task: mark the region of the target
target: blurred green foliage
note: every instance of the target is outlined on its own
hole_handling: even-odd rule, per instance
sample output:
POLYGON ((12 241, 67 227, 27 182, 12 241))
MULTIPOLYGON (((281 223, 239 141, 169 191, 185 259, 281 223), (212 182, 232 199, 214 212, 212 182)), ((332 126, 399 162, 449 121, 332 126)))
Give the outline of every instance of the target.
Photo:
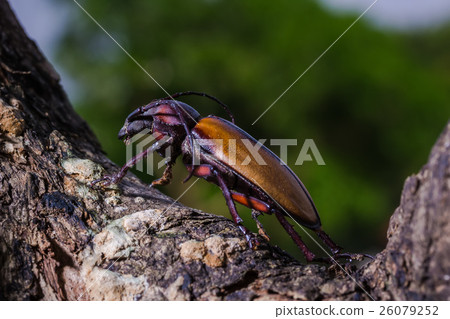
MULTIPOLYGON (((393 34, 375 29, 361 20, 254 125, 254 120, 355 20, 355 16, 335 16, 312 1, 272 1, 168 0, 140 1, 98 0, 81 2, 92 16, 170 93, 191 90, 207 92, 227 103, 237 118, 237 124, 256 138, 281 138, 298 139, 298 145, 289 147, 289 164, 308 188, 319 210, 325 230, 342 246, 351 251, 376 252, 384 246, 389 217, 398 204, 403 182, 407 176, 419 170, 426 161, 430 150, 450 116, 449 49, 450 28, 411 35, 393 34), (293 166, 305 138, 313 138, 325 161, 325 167, 311 162, 293 166)), ((87 121, 96 133, 109 157, 121 166, 125 161, 125 147, 116 137, 125 117, 133 109, 165 94, 111 39, 80 10, 74 6, 68 28, 59 48, 58 60, 79 84, 81 93, 75 101, 76 109, 87 121)), ((220 188, 202 181, 196 184, 180 201, 190 206, 214 213, 229 216, 220 188)), ((301 255, 273 216, 266 216, 262 218, 274 243, 296 256, 301 255)), ((198 96, 183 99, 205 115, 214 114, 225 116, 220 107, 198 96)), ((180 183, 187 173, 180 164, 176 169, 174 183, 161 189, 176 199, 187 187, 180 183)), ((255 229, 246 209, 238 207, 250 228, 255 229)), ((151 181, 153 177, 139 174, 144 180, 151 181)))

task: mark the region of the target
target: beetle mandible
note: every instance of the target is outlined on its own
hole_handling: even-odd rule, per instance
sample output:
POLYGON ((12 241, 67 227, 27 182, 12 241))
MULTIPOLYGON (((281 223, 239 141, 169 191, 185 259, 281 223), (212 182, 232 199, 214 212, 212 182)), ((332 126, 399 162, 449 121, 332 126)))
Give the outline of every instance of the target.
POLYGON ((284 216, 289 216, 302 225, 313 230, 332 252, 334 258, 361 259, 366 254, 351 254, 341 253, 341 248, 322 230, 320 218, 312 198, 299 178, 276 155, 263 145, 258 145, 258 153, 267 165, 260 165, 255 161, 249 161, 246 166, 241 163, 250 155, 244 144, 244 139, 254 146, 258 143, 254 138, 234 124, 234 118, 228 107, 216 98, 204 93, 190 91, 177 93, 164 98, 155 100, 148 104, 138 108, 127 117, 118 135, 126 143, 135 135, 147 128, 157 139, 154 144, 128 161, 117 174, 92 181, 91 186, 100 182, 103 186, 117 184, 131 167, 155 150, 159 155, 170 154, 162 177, 152 182, 152 186, 169 184, 172 177, 172 168, 177 158, 182 154, 182 160, 189 173, 185 181, 194 176, 204 179, 219 186, 224 196, 229 210, 234 221, 245 236, 249 246, 253 248, 259 245, 258 239, 244 225, 237 211, 235 201, 252 209, 252 217, 257 224, 260 233, 264 238, 269 239, 257 217, 261 214, 274 214, 280 223, 303 253, 308 262, 325 260, 316 256, 305 244, 299 235, 284 216), (216 116, 201 117, 197 111, 187 104, 174 99, 185 95, 197 95, 209 98, 220 104, 231 118, 231 122, 216 116), (230 153, 230 140, 235 141, 235 160, 231 164, 230 153), (211 143, 196 145, 198 140, 211 141, 211 143))

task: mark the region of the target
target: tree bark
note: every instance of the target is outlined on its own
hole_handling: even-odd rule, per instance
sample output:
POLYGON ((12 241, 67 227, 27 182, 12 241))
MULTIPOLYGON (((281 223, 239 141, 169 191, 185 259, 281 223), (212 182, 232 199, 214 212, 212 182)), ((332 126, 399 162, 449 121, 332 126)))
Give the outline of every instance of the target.
POLYGON ((352 278, 338 268, 315 264, 301 264, 276 248, 264 243, 256 250, 249 249, 243 237, 231 220, 183 206, 146 185, 129 173, 119 186, 103 190, 93 190, 87 187, 87 182, 118 169, 102 152, 98 142, 87 125, 73 110, 59 83, 59 77, 37 47, 24 33, 5 0, 0 0, 0 229, 0 299, 13 300, 329 300, 450 300, 450 219, 450 123, 445 129, 432 150, 428 162, 417 175, 410 176, 406 181, 399 206, 391 217, 386 248, 361 269, 349 268, 352 278))

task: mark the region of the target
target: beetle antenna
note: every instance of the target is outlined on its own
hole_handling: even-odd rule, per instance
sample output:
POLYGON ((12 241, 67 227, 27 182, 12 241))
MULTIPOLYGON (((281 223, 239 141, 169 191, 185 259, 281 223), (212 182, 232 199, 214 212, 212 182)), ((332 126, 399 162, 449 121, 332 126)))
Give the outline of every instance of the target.
POLYGON ((221 105, 231 119, 231 120, 233 124, 235 123, 235 119, 233 115, 228 106, 215 97, 205 93, 201 92, 189 91, 185 91, 187 92, 180 92, 173 94, 166 98, 171 98, 173 99, 181 96, 194 95, 205 97, 206 97, 212 100, 221 105))

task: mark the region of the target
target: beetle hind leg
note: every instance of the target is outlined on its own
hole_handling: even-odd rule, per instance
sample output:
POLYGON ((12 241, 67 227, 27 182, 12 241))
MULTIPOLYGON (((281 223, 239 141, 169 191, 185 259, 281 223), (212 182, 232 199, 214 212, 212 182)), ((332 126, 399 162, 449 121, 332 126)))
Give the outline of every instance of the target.
POLYGON ((336 244, 335 245, 334 241, 320 228, 316 230, 315 231, 317 235, 330 249, 333 255, 336 255, 343 249, 340 247, 336 244))
POLYGON ((335 261, 338 259, 345 259, 349 261, 356 260, 360 261, 365 258, 369 258, 374 259, 371 255, 358 253, 341 253, 342 248, 335 244, 329 236, 320 228, 315 231, 319 238, 329 247, 332 252, 332 258, 316 258, 317 261, 326 262, 330 262, 335 261))
POLYGON ((279 221, 280 223, 290 236, 298 247, 300 248, 305 257, 308 262, 315 260, 315 254, 311 251, 308 248, 301 238, 299 234, 297 233, 293 227, 286 219, 281 212, 277 211, 274 211, 275 215, 279 221))

